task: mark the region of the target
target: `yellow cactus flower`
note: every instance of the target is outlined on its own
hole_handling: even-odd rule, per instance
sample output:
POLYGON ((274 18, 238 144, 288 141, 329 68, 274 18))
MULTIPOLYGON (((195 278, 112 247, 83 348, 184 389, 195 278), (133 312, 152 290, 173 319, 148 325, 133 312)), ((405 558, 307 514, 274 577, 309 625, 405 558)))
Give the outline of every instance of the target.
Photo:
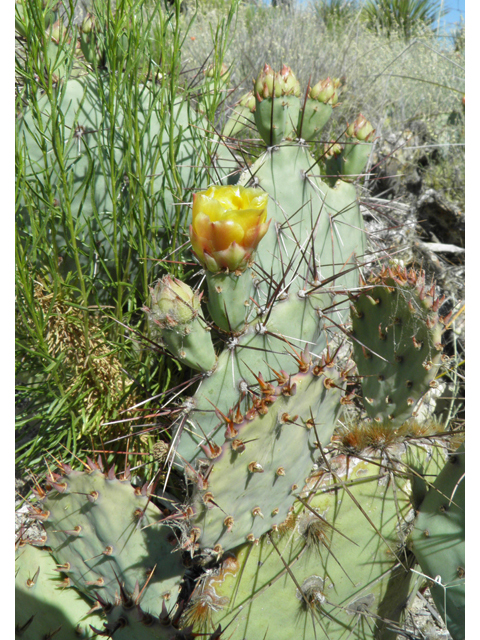
POLYGON ((194 195, 192 221, 190 228, 190 237, 193 250, 204 267, 215 273, 222 270, 235 271, 244 271, 248 265, 258 244, 267 232, 270 222, 266 223, 268 194, 260 190, 238 186, 213 186, 194 195))

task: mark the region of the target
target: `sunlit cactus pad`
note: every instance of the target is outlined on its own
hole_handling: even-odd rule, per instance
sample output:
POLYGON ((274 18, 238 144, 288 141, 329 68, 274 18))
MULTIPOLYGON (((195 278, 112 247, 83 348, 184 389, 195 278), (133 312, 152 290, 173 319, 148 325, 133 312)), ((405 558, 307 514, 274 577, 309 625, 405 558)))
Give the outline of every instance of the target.
POLYGON ((225 421, 225 440, 222 445, 212 442, 201 446, 207 455, 197 485, 194 504, 197 515, 192 521, 192 537, 203 547, 230 549, 247 540, 255 541, 273 526, 283 521, 293 501, 293 495, 303 484, 314 461, 318 438, 322 445, 327 445, 344 397, 345 382, 332 361, 329 366, 310 363, 305 359, 302 370, 294 375, 281 374, 275 384, 259 379, 259 395, 254 397, 252 408, 244 415, 233 415, 225 421))
POLYGON ((164 517, 161 511, 153 505, 147 492, 133 487, 128 479, 120 480, 113 474, 105 474, 91 460, 89 472, 75 471, 64 465, 64 474, 55 474, 48 479, 47 492, 42 495, 33 511, 33 515, 43 523, 46 533, 44 544, 50 547, 57 563, 63 566, 65 572, 75 586, 94 599, 95 591, 110 602, 118 592, 118 575, 127 590, 133 592, 137 582, 142 588, 148 581, 148 587, 142 599, 142 605, 145 610, 157 611, 163 598, 176 599, 184 570, 181 554, 173 552, 178 541, 173 529, 158 522, 164 517))
POLYGON ((465 578, 466 568, 465 545, 465 443, 449 456, 444 468, 438 476, 421 506, 419 515, 411 536, 411 548, 414 552, 423 573, 431 579, 430 590, 435 603, 444 620, 453 639, 460 640, 465 637, 465 578))
POLYGON ((414 559, 405 546, 406 534, 419 494, 412 495, 412 481, 436 473, 443 462, 442 450, 431 446, 432 440, 414 438, 409 446, 398 442, 377 451, 371 448, 355 455, 338 454, 309 478, 285 521, 257 543, 243 545, 229 553, 220 570, 200 583, 185 617, 187 621, 195 621, 198 629, 207 624, 229 624, 230 640, 260 638, 267 640, 328 638, 333 639, 394 637, 386 628, 399 629, 402 611, 409 595, 414 559), (209 596, 212 607, 211 621, 201 616, 202 606, 209 596))

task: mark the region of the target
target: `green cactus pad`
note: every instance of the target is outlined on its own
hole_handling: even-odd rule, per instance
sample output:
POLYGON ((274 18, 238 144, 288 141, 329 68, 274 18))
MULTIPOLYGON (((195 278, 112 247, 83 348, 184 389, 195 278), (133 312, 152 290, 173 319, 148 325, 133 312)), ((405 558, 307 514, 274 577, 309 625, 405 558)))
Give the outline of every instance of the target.
POLYGON ((267 640, 327 638, 331 640, 353 638, 394 638, 396 629, 409 594, 412 558, 404 549, 405 529, 412 518, 411 487, 414 475, 428 475, 438 469, 439 456, 431 456, 432 448, 429 441, 417 441, 406 456, 407 446, 400 442, 381 451, 363 450, 361 458, 339 455, 330 460, 330 470, 325 466, 309 478, 300 495, 303 501, 296 502, 285 522, 278 527, 276 533, 265 536, 256 544, 244 545, 228 554, 219 572, 208 577, 194 592, 186 620, 194 619, 201 593, 210 595, 218 610, 212 614, 213 626, 229 624, 230 639, 259 638, 267 640), (414 463, 415 473, 409 471, 414 463))
POLYGON ((465 636, 465 462, 465 444, 449 456, 444 468, 438 476, 421 505, 417 521, 411 536, 411 547, 424 575, 431 577, 430 591, 438 610, 445 621, 449 632, 454 640, 463 640, 465 636))
POLYGON ((226 138, 235 136, 246 127, 252 127, 254 124, 255 99, 252 92, 245 95, 232 109, 231 113, 222 131, 222 136, 226 138))
POLYGON ((52 637, 58 640, 87 639, 95 637, 89 625, 101 625, 102 619, 98 612, 90 612, 92 604, 71 585, 67 576, 60 571, 49 551, 26 544, 21 544, 16 550, 15 601, 15 610, 16 636, 29 640, 41 640, 52 637))
POLYGON ((251 269, 247 269, 240 274, 220 272, 216 273, 206 272, 206 279, 208 287, 208 309, 213 320, 218 327, 226 332, 241 332, 245 326, 245 321, 249 314, 251 305, 250 298, 254 292, 251 269))
POLYGON ((301 352, 306 345, 319 356, 327 345, 330 330, 337 331, 336 326, 346 318, 345 291, 358 285, 357 261, 362 259, 365 247, 363 224, 353 185, 340 181, 333 190, 317 177, 313 159, 306 146, 285 144, 268 151, 241 177, 239 184, 260 187, 269 194, 268 215, 272 221, 266 234, 257 247, 253 268, 255 289, 243 334, 226 343, 227 348, 219 355, 217 367, 213 375, 203 381, 193 401, 195 411, 190 414, 189 428, 185 429, 178 447, 179 454, 190 463, 200 454, 198 446, 206 434, 215 433, 218 422, 212 404, 226 415, 242 401, 239 383, 256 384, 252 373, 260 372, 266 381, 272 378, 272 370, 296 371, 291 348, 301 352))
POLYGON ((330 298, 323 292, 358 286, 358 272, 348 270, 356 261, 362 258, 365 248, 364 226, 353 185, 342 183, 333 189, 317 177, 319 172, 307 146, 286 143, 265 153, 240 177, 239 184, 259 187, 269 193, 268 216, 274 218, 267 233, 259 245, 255 259, 259 274, 270 274, 279 282, 292 256, 295 267, 290 269, 291 275, 298 274, 288 290, 297 292, 305 288, 310 291, 316 287, 315 294, 324 294, 317 299, 330 303, 330 298))
POLYGON ((142 597, 141 604, 144 609, 156 611, 163 598, 176 598, 184 570, 181 554, 173 552, 178 539, 172 529, 159 523, 163 516, 159 509, 153 505, 146 491, 134 489, 128 480, 119 481, 113 474, 104 475, 95 464, 90 463, 91 472, 80 472, 66 468, 65 475, 56 475, 47 482, 48 492, 40 499, 41 509, 37 509, 37 517, 42 520, 47 534, 45 544, 50 547, 57 563, 68 566, 67 575, 79 590, 93 598, 96 591, 106 600, 113 601, 118 590, 117 577, 128 591, 133 591, 137 581, 142 588, 148 579, 148 586, 142 597))
POLYGON ((313 140, 319 135, 331 116, 333 108, 331 104, 327 104, 307 97, 304 109, 300 111, 299 116, 298 133, 301 138, 309 142, 313 140))
POLYGON ((272 98, 265 98, 260 102, 257 100, 255 112, 254 113, 255 123, 260 134, 265 143, 270 147, 279 144, 285 137, 285 118, 288 113, 283 103, 282 97, 274 97, 272 98))
POLYGON ((392 268, 384 268, 380 275, 371 278, 366 289, 352 298, 352 330, 354 357, 359 373, 362 377, 362 388, 365 409, 370 417, 377 420, 390 419, 397 425, 414 415, 415 405, 431 386, 435 385, 434 380, 441 362, 441 344, 442 322, 437 313, 442 300, 435 297, 434 286, 426 290, 424 272, 416 273, 397 266, 392 268))
POLYGON ((364 172, 366 166, 372 150, 372 143, 366 142, 354 142, 346 141, 344 146, 340 161, 341 165, 340 177, 344 180, 354 180, 364 172))
POLYGON ((319 437, 322 445, 328 444, 340 407, 344 382, 334 367, 306 366, 304 371, 287 377, 283 383, 275 385, 261 381, 259 395, 252 395, 254 405, 243 417, 225 422, 225 440, 222 446, 212 442, 202 447, 207 455, 206 482, 198 482, 194 503, 196 515, 191 524, 194 538, 202 547, 230 549, 247 540, 255 541, 275 524, 282 522, 292 504, 294 492, 302 486, 314 461, 315 441, 319 437))

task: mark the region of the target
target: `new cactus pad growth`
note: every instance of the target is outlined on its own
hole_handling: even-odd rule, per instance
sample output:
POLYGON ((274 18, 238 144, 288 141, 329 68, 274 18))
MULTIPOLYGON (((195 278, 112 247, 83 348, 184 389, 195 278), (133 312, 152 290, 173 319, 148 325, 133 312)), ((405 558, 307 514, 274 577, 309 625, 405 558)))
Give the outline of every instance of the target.
POLYGON ((151 338, 163 340, 170 352, 184 364, 194 369, 205 372, 209 371, 214 367, 216 358, 209 331, 200 316, 202 294, 195 292, 186 284, 169 276, 164 276, 151 291, 151 298, 150 307, 143 307, 148 316, 151 338))
POLYGON ((332 113, 333 106, 338 103, 338 91, 340 83, 339 81, 328 78, 326 80, 320 81, 310 88, 306 99, 304 108, 299 112, 299 120, 297 129, 299 138, 300 137, 307 141, 312 141, 318 136, 328 121, 332 113))
POLYGON ((290 68, 284 65, 279 73, 275 72, 267 63, 254 83, 254 90, 256 105, 254 114, 257 127, 260 134, 264 141, 270 146, 276 145, 285 138, 292 139, 296 138, 296 130, 300 106, 300 85, 290 68))
POLYGON ((152 288, 146 311, 151 338, 161 341, 180 363, 197 371, 192 394, 163 409, 170 416, 165 485, 175 475, 175 497, 163 492, 160 483, 134 488, 127 477, 105 472, 91 460, 85 473, 64 465, 57 476, 51 471, 32 513, 45 526, 47 543, 56 562, 68 567, 71 584, 96 606, 104 625, 91 624, 103 636, 141 640, 206 636, 236 640, 384 639, 396 637, 410 593, 416 538, 408 539, 417 511, 427 504, 444 460, 446 433, 433 421, 421 425, 415 419, 417 405, 434 383, 441 362, 443 319, 439 317, 440 297, 421 271, 407 270, 393 263, 380 268, 367 280, 363 280, 367 243, 352 176, 363 172, 375 130, 361 115, 347 130, 347 138, 329 154, 338 161, 331 178, 323 176, 300 131, 316 137, 337 98, 338 82, 329 79, 313 85, 306 100, 292 71, 285 65, 278 74, 266 64, 255 83, 255 121, 267 149, 243 172, 236 186, 214 186, 195 192, 190 230, 191 249, 206 281, 203 292, 165 274, 152 288), (359 418, 361 400, 367 417, 359 418))

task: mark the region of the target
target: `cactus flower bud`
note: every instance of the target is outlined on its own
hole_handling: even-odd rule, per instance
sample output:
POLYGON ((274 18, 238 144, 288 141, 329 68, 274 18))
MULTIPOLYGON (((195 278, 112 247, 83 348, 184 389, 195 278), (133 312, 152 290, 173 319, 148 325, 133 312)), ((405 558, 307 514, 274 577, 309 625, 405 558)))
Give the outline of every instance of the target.
POLYGON ((310 88, 309 97, 324 103, 333 105, 337 103, 338 99, 337 89, 340 83, 337 79, 333 80, 329 78, 320 81, 312 87, 310 88))
POLYGON ((200 309, 201 294, 196 293, 188 285, 177 279, 173 278, 169 275, 165 275, 162 279, 158 281, 155 287, 150 289, 152 303, 151 310, 151 318, 155 320, 155 323, 163 328, 172 328, 189 323, 197 316, 200 309))
POLYGON ((300 98, 300 84, 298 80, 295 76, 291 69, 284 64, 280 72, 281 94, 284 95, 293 95, 300 98))
MULTIPOLYGON (((226 63, 222 63, 220 70, 220 76, 223 80, 228 81, 230 74, 229 67, 226 63)), ((212 63, 204 70, 204 74, 206 78, 214 78, 216 70, 216 64, 212 63)))
POLYGON ((275 97, 280 97, 282 80, 280 75, 274 72, 272 68, 266 63, 264 67, 258 76, 254 84, 254 90, 255 94, 260 101, 265 98, 271 97, 275 94, 275 97))
POLYGON ((343 149, 342 145, 333 141, 324 144, 324 157, 327 158, 338 157, 342 153, 343 149))
POLYGON ((237 186, 212 186, 208 190, 195 194, 193 201, 192 223, 190 227, 190 237, 193 250, 200 261, 210 272, 216 273, 222 270, 235 271, 245 271, 258 244, 268 230, 269 222, 266 224, 268 194, 259 190, 237 186))
POLYGON ((49 31, 49 35, 51 39, 58 45, 62 39, 66 37, 66 30, 61 19, 59 19, 50 27, 49 31))
POLYGON ((89 34, 94 28, 94 24, 95 18, 93 14, 89 13, 88 12, 83 21, 80 29, 83 34, 89 34))
POLYGON ((250 91, 244 95, 239 101, 238 105, 248 108, 252 113, 253 111, 254 113, 256 104, 255 99, 255 95, 254 97, 253 91, 250 91))
POLYGON ((356 137, 358 141, 365 142, 370 141, 373 136, 375 131, 370 123, 361 113, 354 122, 347 127, 346 134, 350 137, 356 137))
POLYGON ((151 306, 142 308, 147 314, 153 340, 160 338, 162 342, 179 361, 186 365, 203 372, 211 371, 215 365, 216 357, 210 334, 199 314, 202 294, 195 292, 185 283, 166 274, 154 287, 150 289, 151 306))

